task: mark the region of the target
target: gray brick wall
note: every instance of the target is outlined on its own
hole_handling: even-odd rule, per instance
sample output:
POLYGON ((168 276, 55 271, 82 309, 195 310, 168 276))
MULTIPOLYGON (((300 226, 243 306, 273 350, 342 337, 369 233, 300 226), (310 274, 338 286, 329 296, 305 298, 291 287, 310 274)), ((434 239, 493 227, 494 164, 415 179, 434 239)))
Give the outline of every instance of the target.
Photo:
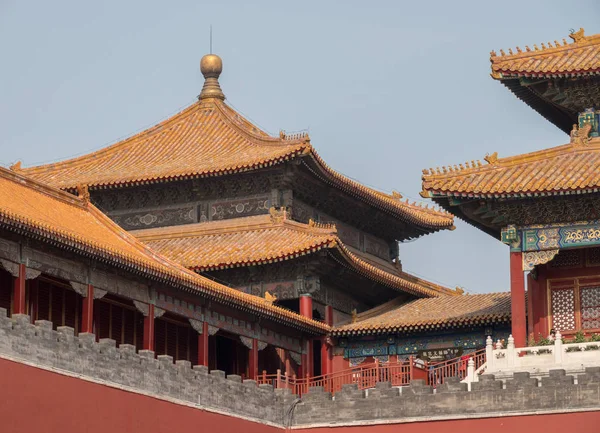
POLYGON ((525 373, 518 373, 504 384, 490 375, 482 375, 479 383, 473 383, 471 393, 457 380, 449 380, 435 391, 422 381, 415 381, 401 391, 387 383, 378 383, 376 387, 366 392, 348 384, 334 398, 321 387, 313 387, 299 400, 288 392, 246 380, 242 382, 240 376, 232 375, 226 377, 223 371, 208 372, 205 367, 197 366, 192 367, 188 361, 174 361, 168 356, 155 357, 152 351, 137 351, 130 345, 115 346, 114 340, 104 339, 96 342, 93 334, 80 334, 76 337, 72 328, 64 327, 53 330, 50 322, 38 321, 32 325, 28 316, 16 315, 7 319, 5 309, 0 309, 0 356, 22 361, 43 368, 58 369, 109 385, 193 404, 207 409, 282 426, 293 425, 367 423, 415 418, 448 417, 458 418, 468 416, 576 410, 600 410, 600 367, 587 368, 586 373, 577 377, 567 376, 563 370, 552 370, 550 376, 539 381, 525 373))
POLYGON ((60 326, 56 332, 49 321, 36 321, 35 325, 31 324, 29 316, 17 315, 7 319, 5 309, 0 309, 0 355, 23 361, 41 367, 58 369, 118 386, 130 387, 145 393, 199 405, 208 409, 279 425, 283 424, 284 407, 289 407, 295 398, 281 390, 274 391, 272 387, 267 385, 256 386, 256 382, 249 380, 242 381, 240 376, 232 375, 226 377, 224 372, 216 370, 209 373, 205 366, 193 366, 187 361, 178 361, 174 364, 171 356, 155 356, 153 351, 136 351, 134 346, 123 344, 117 348, 114 340, 102 339, 97 343, 93 334, 80 334, 74 337, 74 329, 60 326))

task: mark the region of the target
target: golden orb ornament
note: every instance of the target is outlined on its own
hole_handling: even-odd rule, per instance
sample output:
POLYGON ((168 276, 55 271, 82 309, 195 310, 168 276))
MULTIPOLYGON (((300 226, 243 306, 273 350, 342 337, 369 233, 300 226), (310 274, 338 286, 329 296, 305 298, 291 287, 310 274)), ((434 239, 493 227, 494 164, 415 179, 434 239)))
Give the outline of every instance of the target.
POLYGON ((223 100, 226 99, 220 87, 218 79, 222 71, 222 60, 218 55, 212 54, 208 54, 203 56, 200 62, 200 69, 205 79, 204 85, 198 98, 201 100, 212 98, 223 100))

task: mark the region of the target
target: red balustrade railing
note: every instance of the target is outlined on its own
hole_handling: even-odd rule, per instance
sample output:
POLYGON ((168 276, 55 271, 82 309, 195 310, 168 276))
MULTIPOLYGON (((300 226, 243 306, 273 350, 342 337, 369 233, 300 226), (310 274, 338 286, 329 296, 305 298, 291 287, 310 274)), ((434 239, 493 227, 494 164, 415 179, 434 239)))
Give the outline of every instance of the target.
POLYGON ((428 363, 428 384, 435 386, 444 383, 446 377, 458 377, 462 380, 466 377, 469 358, 473 358, 476 370, 485 363, 485 348, 461 357, 437 363, 428 363))
POLYGON ((295 394, 300 396, 308 391, 310 387, 322 386, 325 391, 334 394, 342 389, 343 385, 350 384, 356 384, 359 389, 365 389, 374 388, 377 382, 391 382, 392 386, 404 386, 409 385, 412 379, 424 379, 429 384, 435 386, 443 383, 446 377, 458 377, 463 380, 467 373, 468 359, 472 357, 475 363, 476 369, 485 363, 485 348, 463 357, 433 364, 411 357, 405 362, 383 364, 376 361, 372 363, 364 364, 334 373, 318 376, 298 379, 295 375, 289 376, 278 370, 276 374, 268 374, 264 371, 258 378, 258 384, 271 384, 274 388, 289 389, 295 394))

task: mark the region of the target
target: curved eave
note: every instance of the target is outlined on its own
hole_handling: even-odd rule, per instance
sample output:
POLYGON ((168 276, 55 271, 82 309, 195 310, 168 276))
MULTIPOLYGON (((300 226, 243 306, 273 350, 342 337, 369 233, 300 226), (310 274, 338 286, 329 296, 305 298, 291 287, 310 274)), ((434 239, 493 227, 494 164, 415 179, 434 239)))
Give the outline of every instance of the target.
POLYGON ((483 326, 501 323, 510 323, 511 319, 509 315, 491 315, 486 317, 458 319, 427 323, 402 324, 368 328, 360 328, 360 324, 357 324, 355 329, 331 329, 331 335, 335 337, 369 336, 389 334, 417 332, 425 332, 443 330, 450 328, 454 329, 475 326, 483 326))
POLYGON ((0 227, 24 236, 40 240, 60 248, 66 249, 142 276, 168 283, 195 294, 199 293, 214 301, 249 313, 256 314, 282 324, 307 332, 321 335, 329 331, 330 327, 326 324, 299 316, 295 318, 289 318, 275 310, 280 309, 284 312, 283 308, 271 306, 262 306, 257 303, 248 303, 246 299, 223 292, 216 291, 202 285, 183 275, 179 276, 165 272, 123 255, 118 255, 104 250, 93 244, 87 244, 64 233, 54 233, 42 227, 37 227, 22 219, 16 218, 0 212, 0 227))
POLYGON ((329 167, 319 155, 313 149, 310 160, 302 160, 306 167, 318 178, 325 183, 385 212, 402 221, 416 226, 422 231, 422 235, 442 230, 451 230, 455 228, 452 214, 428 209, 416 205, 412 205, 400 202, 400 200, 366 187, 342 175, 329 167))

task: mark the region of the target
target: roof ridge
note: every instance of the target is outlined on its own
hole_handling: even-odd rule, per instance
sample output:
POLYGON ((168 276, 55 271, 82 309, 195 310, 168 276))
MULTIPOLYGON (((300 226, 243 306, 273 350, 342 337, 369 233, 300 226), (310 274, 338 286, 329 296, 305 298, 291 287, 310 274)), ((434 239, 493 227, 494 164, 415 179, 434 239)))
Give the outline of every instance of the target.
POLYGON ((548 46, 541 42, 541 50, 535 43, 533 51, 527 44, 524 52, 518 45, 516 48, 517 52, 513 53, 512 48, 508 48, 509 54, 506 54, 503 49, 499 49, 501 55, 497 55, 496 51, 492 50, 490 53, 490 62, 520 59, 530 57, 534 57, 540 54, 546 54, 558 52, 574 48, 583 48, 600 42, 600 34, 584 36, 582 27, 578 32, 572 32, 569 36, 574 40, 569 44, 564 37, 563 40, 563 44, 555 40, 554 42, 555 46, 552 46, 552 42, 548 42, 548 46))
POLYGON ((308 135, 297 135, 289 136, 295 138, 286 139, 285 133, 280 133, 280 137, 274 137, 263 131, 239 113, 224 102, 219 100, 214 101, 216 107, 223 116, 230 126, 236 129, 241 133, 252 139, 257 139, 266 142, 263 144, 289 146, 296 144, 307 143, 310 147, 310 139, 308 135), (261 135, 244 127, 241 123, 244 122, 251 125, 259 131, 263 132, 266 135, 261 135), (243 121, 241 122, 234 117, 238 117, 243 121), (288 141, 288 143, 284 143, 284 141, 288 141), (233 113, 227 112, 232 111, 233 113))
POLYGON ((205 236, 263 230, 267 230, 276 227, 284 227, 291 230, 300 231, 308 234, 323 235, 330 234, 334 236, 337 232, 335 225, 315 223, 312 225, 299 222, 286 218, 278 221, 269 214, 262 214, 253 216, 225 220, 202 222, 197 223, 137 230, 130 231, 138 238, 145 241, 149 241, 161 239, 171 239, 198 236, 205 236))
POLYGON ((405 202, 401 202, 402 195, 394 191, 392 194, 388 194, 370 187, 364 185, 350 178, 330 167, 320 156, 313 147, 311 150, 311 154, 316 162, 328 173, 339 180, 350 184, 355 188, 378 196, 386 201, 391 205, 395 206, 438 217, 447 218, 452 222, 453 220, 453 214, 442 209, 430 208, 428 204, 424 205, 417 205, 415 200, 411 205, 407 197, 405 202))
POLYGON ((59 166, 76 163, 91 157, 96 157, 110 152, 118 148, 124 147, 129 144, 135 142, 136 139, 144 135, 150 135, 160 131, 170 124, 175 123, 183 118, 193 114, 212 102, 212 100, 206 100, 195 102, 175 114, 164 119, 158 123, 123 139, 117 141, 100 149, 82 155, 52 163, 22 168, 27 174, 54 169, 59 166))
POLYGON ((68 204, 82 208, 86 208, 86 202, 82 198, 39 181, 19 172, 21 170, 7 169, 4 167, 0 166, 0 177, 5 178, 17 183, 24 184, 28 187, 32 188, 49 195, 68 204))
POLYGON ((469 173, 479 173, 506 166, 507 163, 525 164, 553 157, 560 156, 563 154, 576 152, 581 153, 598 150, 600 150, 600 137, 590 137, 588 144, 581 146, 570 143, 565 144, 521 154, 498 158, 496 151, 491 155, 486 155, 487 165, 467 166, 460 165, 460 167, 445 166, 423 170, 422 180, 426 181, 443 178, 449 178, 463 175, 469 173))

